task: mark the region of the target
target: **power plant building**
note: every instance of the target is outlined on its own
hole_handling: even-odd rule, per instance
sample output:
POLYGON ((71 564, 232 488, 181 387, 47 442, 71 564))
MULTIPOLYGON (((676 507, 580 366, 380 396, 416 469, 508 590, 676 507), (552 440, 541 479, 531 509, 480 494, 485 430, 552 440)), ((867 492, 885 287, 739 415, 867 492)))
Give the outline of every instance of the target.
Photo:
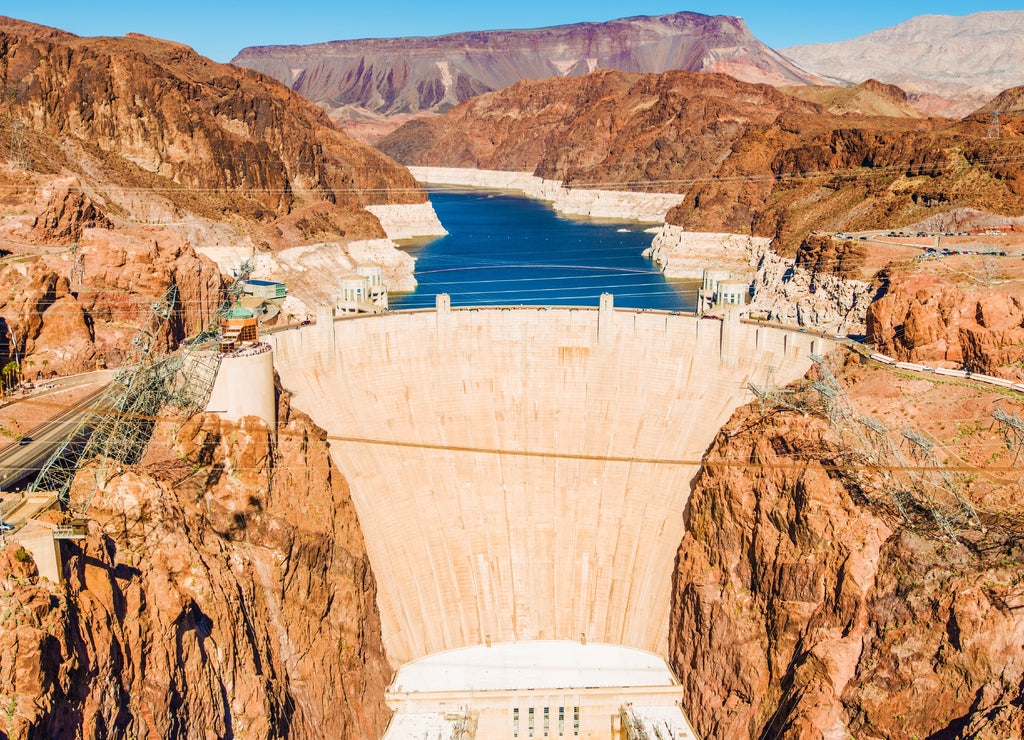
POLYGON ((249 279, 241 283, 242 293, 267 300, 282 299, 287 298, 287 288, 286 284, 282 282, 254 279, 249 279))
POLYGON ((388 292, 383 280, 383 273, 381 265, 369 264, 361 264, 356 267, 354 272, 343 276, 340 280, 341 288, 341 293, 337 301, 336 308, 338 313, 380 313, 388 309, 388 292))

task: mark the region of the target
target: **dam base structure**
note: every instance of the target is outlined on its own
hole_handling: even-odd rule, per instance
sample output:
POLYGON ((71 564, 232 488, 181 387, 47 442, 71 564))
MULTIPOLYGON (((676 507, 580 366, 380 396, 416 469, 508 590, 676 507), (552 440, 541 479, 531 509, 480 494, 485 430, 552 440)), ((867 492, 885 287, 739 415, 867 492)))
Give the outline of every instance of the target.
MULTIPOLYGON (((318 324, 268 335, 283 387, 292 393, 292 402, 328 432, 333 459, 349 482, 377 584, 384 642, 390 661, 401 668, 391 692, 394 707, 412 695, 401 687, 404 668, 433 655, 469 656, 463 649, 487 650, 491 662, 499 655, 494 646, 550 640, 549 645, 614 646, 666 657, 674 562, 685 530, 684 512, 702 456, 734 409, 752 399, 747 382, 763 384, 772 372, 780 385, 802 376, 810 366, 809 354, 831 350, 829 339, 740 321, 731 313, 723 321, 661 312, 614 309, 610 295, 597 308, 452 308, 442 294, 435 309, 338 320, 318 315, 318 324)), ((531 737, 526 723, 513 735, 513 710, 565 708, 568 699, 560 698, 544 705, 505 705, 502 734, 487 737, 531 737)), ((621 711, 618 731, 607 713, 595 738, 624 733, 621 711)), ((465 696, 482 697, 476 692, 470 675, 465 696)), ((535 738, 544 734, 535 712, 535 738)))

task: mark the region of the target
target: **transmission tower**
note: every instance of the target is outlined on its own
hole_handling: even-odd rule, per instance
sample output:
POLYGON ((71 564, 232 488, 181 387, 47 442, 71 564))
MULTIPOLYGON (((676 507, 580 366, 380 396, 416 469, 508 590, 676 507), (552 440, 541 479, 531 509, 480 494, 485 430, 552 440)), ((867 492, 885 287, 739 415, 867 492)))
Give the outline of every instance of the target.
POLYGON ((25 127, 23 123, 11 120, 10 125, 10 155, 9 159, 12 165, 25 170, 31 169, 31 159, 29 154, 25 137, 25 127))
POLYGON ((954 539, 957 530, 966 527, 980 527, 981 523, 973 506, 960 492, 960 488, 955 482, 950 474, 941 464, 934 452, 935 444, 922 434, 907 427, 902 432, 904 439, 911 444, 911 453, 916 464, 908 473, 916 483, 915 487, 932 516, 941 529, 954 539))
POLYGON ((999 109, 994 109, 991 116, 988 132, 988 138, 1000 138, 999 109))
POLYGON ((66 504, 77 471, 89 460, 98 459, 93 486, 79 505, 82 512, 87 510, 94 496, 109 481, 108 468, 110 463, 131 465, 140 461, 152 435, 158 415, 167 404, 180 408, 186 418, 206 406, 219 369, 220 359, 212 342, 221 319, 242 290, 241 283, 251 274, 252 264, 246 261, 205 331, 174 354, 165 354, 158 347, 158 341, 175 309, 178 289, 172 285, 158 301, 153 304, 146 322, 132 342, 131 361, 125 364, 74 430, 45 464, 30 487, 30 491, 52 491, 66 504))
POLYGON ((762 413, 766 406, 783 406, 792 410, 804 413, 803 409, 787 400, 787 396, 793 394, 792 390, 778 388, 775 377, 775 370, 774 366, 769 366, 765 385, 759 386, 752 382, 748 382, 747 387, 761 402, 762 413))
POLYGON ((1015 464, 1019 458, 1022 446, 1024 446, 1024 423, 1015 412, 1007 414, 996 401, 995 408, 991 415, 1002 430, 1007 447, 1013 449, 1015 454, 1013 462, 1015 464))
MULTIPOLYGON (((172 286, 151 308, 146 323, 132 341, 130 362, 125 364, 72 433, 44 465, 29 490, 49 490, 66 502, 71 485, 77 471, 83 462, 94 458, 113 459, 126 464, 137 462, 150 438, 156 414, 165 402, 163 384, 159 381, 161 374, 161 357, 154 342, 173 311, 177 298, 177 286, 172 286)), ((104 485, 105 466, 101 464, 97 472, 96 488, 104 485)), ((92 497, 90 493, 83 509, 87 507, 92 497)))
POLYGON ((85 274, 83 256, 77 243, 70 246, 73 257, 72 265, 69 272, 69 284, 73 286, 76 284, 81 285, 85 274))
POLYGON ((23 123, 12 121, 10 124, 11 137, 10 154, 10 160, 11 164, 25 170, 31 169, 31 160, 29 155, 25 138, 25 127, 23 123))
MULTIPOLYGON (((809 356, 816 365, 817 378, 806 387, 816 393, 810 400, 787 405, 805 405, 804 411, 815 406, 813 399, 817 398, 817 410, 827 418, 830 426, 839 437, 843 446, 842 458, 861 491, 869 501, 888 500, 908 524, 912 524, 919 512, 930 516, 942 532, 955 540, 957 532, 965 527, 980 526, 980 522, 973 507, 961 493, 958 486, 934 454, 934 444, 921 434, 907 428, 902 435, 904 440, 912 445, 912 461, 902 454, 894 442, 890 430, 877 420, 858 413, 845 391, 822 357, 813 354, 809 356)), ((775 401, 773 394, 761 393, 762 403, 775 401)), ((1024 441, 1024 422, 1019 430, 1024 441)))

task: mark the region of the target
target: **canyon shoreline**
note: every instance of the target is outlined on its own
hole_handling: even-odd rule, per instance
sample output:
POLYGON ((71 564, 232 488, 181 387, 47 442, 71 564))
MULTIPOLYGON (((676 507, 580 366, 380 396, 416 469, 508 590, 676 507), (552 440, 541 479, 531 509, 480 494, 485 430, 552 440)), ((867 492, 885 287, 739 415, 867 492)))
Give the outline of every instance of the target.
POLYGON ((657 264, 666 278, 701 279, 706 268, 727 269, 737 278, 753 281, 760 255, 770 247, 771 239, 740 234, 709 232, 693 232, 665 222, 666 213, 685 198, 683 194, 652 193, 565 188, 560 182, 541 178, 529 173, 481 169, 410 166, 409 170, 418 181, 424 184, 521 191, 525 196, 551 203, 554 210, 560 214, 625 220, 657 224, 650 232, 654 234, 652 244, 642 253, 657 264))
POLYGON ((244 246, 219 246, 197 247, 196 251, 212 260, 224 274, 233 274, 246 259, 253 259, 255 266, 252 277, 284 282, 288 285, 288 295, 282 307, 282 314, 293 319, 310 318, 315 314, 318 305, 333 305, 341 292, 341 277, 354 271, 357 265, 367 263, 382 265, 384 282, 390 292, 399 293, 412 292, 417 284, 414 276, 415 258, 396 246, 390 238, 352 241, 346 244, 331 242, 302 245, 275 252, 255 252, 244 246))
POLYGON ((251 245, 209 245, 197 247, 196 251, 214 261, 224 274, 234 273, 246 259, 255 259, 253 277, 284 282, 289 285, 289 295, 283 306, 284 315, 296 318, 312 316, 319 304, 333 304, 341 292, 340 278, 364 263, 379 264, 383 269, 384 281, 390 292, 407 293, 415 290, 417 282, 414 276, 415 259, 397 245, 396 241, 421 237, 438 237, 448 234, 429 201, 418 204, 395 204, 369 205, 364 208, 376 217, 385 233, 385 238, 355 240, 350 242, 323 242, 299 245, 276 251, 255 251, 251 245), (321 280, 324 275, 334 276, 332 280, 321 280))
POLYGON ((447 235, 447 231, 441 223, 434 210, 432 203, 428 201, 417 204, 396 204, 366 205, 365 209, 377 217, 388 238, 395 241, 420 237, 437 237, 447 235))
POLYGON ((418 181, 424 184, 447 185, 521 191, 528 197, 551 202, 555 211, 562 214, 626 220, 662 224, 669 209, 681 203, 685 195, 670 193, 649 193, 592 189, 567 188, 559 181, 543 179, 530 173, 467 168, 409 166, 409 170, 418 181))

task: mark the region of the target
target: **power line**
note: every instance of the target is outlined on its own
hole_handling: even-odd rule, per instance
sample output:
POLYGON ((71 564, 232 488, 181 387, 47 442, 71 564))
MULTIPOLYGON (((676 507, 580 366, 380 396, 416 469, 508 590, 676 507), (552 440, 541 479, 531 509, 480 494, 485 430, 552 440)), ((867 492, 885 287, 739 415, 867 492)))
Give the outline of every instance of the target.
MULTIPOLYGON (((808 170, 786 173, 776 173, 696 176, 687 178, 666 179, 588 181, 566 186, 568 190, 614 189, 632 189, 637 187, 668 186, 675 188, 710 183, 776 182, 804 178, 843 177, 867 177, 905 172, 913 166, 912 162, 890 165, 864 166, 825 170, 808 170)), ((160 187, 154 186, 127 186, 107 184, 94 186, 70 186, 69 190, 91 193, 96 191, 134 193, 148 192, 229 195, 292 195, 297 196, 360 195, 423 194, 425 187, 369 187, 361 186, 312 189, 296 188, 204 188, 182 185, 160 187)), ((967 160, 967 165, 974 166, 1015 162, 1024 160, 1024 154, 993 157, 979 157, 967 160)), ((20 185, 0 185, 0 189, 14 192, 48 189, 45 185, 24 184, 20 185)), ((930 169, 946 170, 959 167, 961 163, 951 162, 929 164, 930 169)), ((675 195, 684 195, 675 189, 663 191, 635 191, 642 193, 675 195)), ((438 184, 426 183, 427 188, 438 184)))
MULTIPOLYGON (((718 466, 730 468, 763 469, 766 464, 753 462, 746 457, 686 458, 565 452, 557 450, 536 450, 404 440, 360 435, 327 433, 324 438, 331 442, 485 455, 670 466, 718 466)), ((830 463, 822 461, 818 453, 808 452, 806 461, 789 463, 770 463, 769 467, 784 469, 806 469, 809 464, 816 464, 829 471, 889 471, 925 473, 937 470, 936 465, 905 462, 886 464, 870 461, 853 462, 843 461, 830 463)), ((21 402, 62 411, 74 410, 123 418, 138 422, 149 422, 155 424, 180 423, 180 419, 170 419, 157 414, 111 410, 100 405, 84 408, 69 404, 27 399, 21 402)), ((960 463, 953 465, 940 465, 938 469, 954 472, 975 473, 1021 473, 1022 469, 1019 465, 999 466, 982 466, 960 463)), ((282 437, 304 438, 306 432, 267 428, 267 433, 282 437)), ((240 429, 245 426, 242 421, 232 422, 221 419, 218 426, 240 429)), ((260 465, 250 469, 261 469, 260 465)))

